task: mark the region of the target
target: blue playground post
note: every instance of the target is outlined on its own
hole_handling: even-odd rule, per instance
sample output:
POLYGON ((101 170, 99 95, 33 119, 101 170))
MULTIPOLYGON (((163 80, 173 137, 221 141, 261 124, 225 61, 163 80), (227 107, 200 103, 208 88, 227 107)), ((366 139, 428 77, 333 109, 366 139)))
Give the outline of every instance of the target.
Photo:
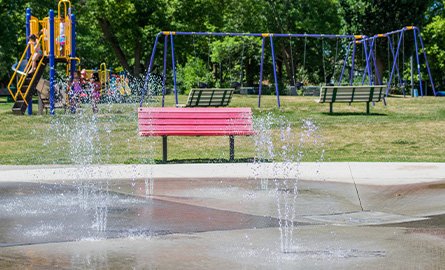
POLYGON ((49 39, 50 47, 49 55, 50 73, 50 96, 49 100, 50 106, 50 115, 54 115, 55 113, 55 77, 55 51, 54 18, 54 11, 51 9, 49 12, 50 35, 49 39))
MULTIPOLYGON (((31 10, 32 9, 28 8, 26 10, 26 40, 27 44, 28 44, 31 31, 30 26, 30 22, 32 14, 31 10)), ((28 113, 28 115, 32 115, 32 98, 31 98, 28 104, 28 109, 27 107, 28 113)), ((27 60, 29 61, 30 57, 30 48, 28 48, 26 55, 27 60)))
MULTIPOLYGON (((30 8, 27 8, 26 11, 26 42, 28 45, 30 33, 31 31, 30 26, 30 22, 32 14, 32 12, 30 8)), ((29 60, 30 56, 30 49, 28 49, 26 55, 27 60, 29 60)))
POLYGON ((163 58, 164 56, 163 63, 163 73, 162 92, 163 95, 162 100, 162 107, 164 107, 166 90, 166 85, 167 70, 166 72, 167 66, 167 62, 168 44, 168 37, 166 34, 164 37, 164 53, 163 58))
POLYGON ((76 53, 76 19, 75 14, 71 14, 71 72, 70 70, 71 75, 71 79, 72 81, 74 77, 74 73, 76 72, 76 59, 75 61, 76 53))
POLYGON ((263 73, 264 55, 265 41, 265 37, 262 37, 262 48, 261 52, 260 67, 259 87, 258 105, 259 108, 261 105, 261 101, 262 85, 263 73))
POLYGON ((174 45, 174 39, 173 34, 171 31, 170 34, 171 45, 172 61, 173 75, 174 85, 175 102, 177 108, 178 106, 178 94, 177 89, 176 72, 175 60, 174 45))
POLYGON ((270 34, 270 41, 272 57, 273 71, 274 78, 275 88, 277 98, 277 102, 279 108, 280 106, 280 101, 278 84, 276 68, 275 54, 273 40, 273 34, 270 34))

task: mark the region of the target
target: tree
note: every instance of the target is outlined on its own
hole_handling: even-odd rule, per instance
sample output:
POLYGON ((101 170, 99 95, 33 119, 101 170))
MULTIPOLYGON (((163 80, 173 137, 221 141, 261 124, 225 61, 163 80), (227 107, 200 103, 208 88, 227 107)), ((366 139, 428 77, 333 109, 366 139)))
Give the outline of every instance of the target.
MULTIPOLYGON (((279 1, 267 0, 267 29, 269 32, 284 33, 308 33, 331 34, 336 34, 340 32, 342 23, 339 14, 340 7, 338 1, 334 0, 329 0, 279 1)), ((283 64, 288 75, 289 83, 293 84, 292 75, 292 64, 292 59, 296 57, 291 55, 291 47, 294 44, 287 40, 283 39, 277 41, 276 45, 278 54, 277 56, 279 76, 283 78, 283 64)), ((324 46, 328 41, 316 41, 312 40, 307 50, 311 51, 312 58, 308 59, 311 73, 318 73, 318 76, 312 76, 313 79, 321 75, 325 76, 323 69, 322 54, 326 54, 328 50, 322 51, 322 47, 321 42, 325 42, 324 46)), ((300 67, 302 67, 301 62, 303 62, 303 50, 304 46, 295 46, 292 52, 297 55, 299 55, 300 67)), ((300 45, 303 43, 303 39, 299 39, 300 45)))
POLYGON ((438 88, 443 87, 445 83, 445 76, 443 70, 445 70, 445 18, 441 16, 435 16, 431 22, 425 28, 423 32, 426 42, 427 46, 426 51, 428 55, 432 75, 438 88))
POLYGON ((79 36, 85 35, 84 45, 79 44, 79 55, 86 54, 90 54, 96 61, 100 61, 98 55, 91 55, 88 50, 97 51, 97 44, 101 51, 107 53, 111 50, 113 57, 109 57, 110 54, 101 54, 114 65, 120 65, 134 76, 138 76, 144 69, 144 63, 149 55, 149 51, 148 46, 155 34, 164 28, 168 28, 169 23, 166 15, 167 9, 167 0, 141 0, 137 1, 123 0, 81 0, 77 5, 79 21, 79 36))

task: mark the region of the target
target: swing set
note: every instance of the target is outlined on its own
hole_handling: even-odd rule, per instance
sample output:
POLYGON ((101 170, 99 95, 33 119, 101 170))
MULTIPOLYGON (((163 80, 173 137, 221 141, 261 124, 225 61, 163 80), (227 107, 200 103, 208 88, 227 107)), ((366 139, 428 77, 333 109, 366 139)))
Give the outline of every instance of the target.
MULTIPOLYGON (((366 62, 366 72, 363 77, 369 76, 372 85, 375 77, 380 85, 381 83, 382 72, 378 70, 376 57, 377 51, 377 40, 383 38, 387 38, 388 48, 388 73, 389 78, 387 82, 386 96, 388 96, 390 92, 392 83, 397 73, 398 85, 402 90, 404 97, 406 94, 405 90, 406 82, 404 79, 405 59, 405 41, 408 31, 412 31, 413 35, 414 51, 416 62, 417 75, 419 86, 420 96, 426 95, 427 89, 423 82, 421 67, 422 69, 421 55, 423 55, 425 68, 429 79, 434 97, 438 94, 435 88, 434 82, 432 77, 428 60, 422 37, 418 28, 414 26, 408 26, 401 29, 383 34, 378 34, 371 37, 367 37, 358 42, 370 42, 369 49, 368 58, 366 62), (402 58, 402 66, 400 69, 400 58, 402 58), (397 48, 395 46, 397 42, 397 48)), ((414 88, 414 73, 413 60, 412 58, 410 72, 411 70, 411 87, 414 88)))
MULTIPOLYGON (((195 36, 222 37, 230 36, 233 37, 257 37, 262 39, 260 65, 258 96, 258 107, 261 107, 261 100, 264 62, 265 58, 265 47, 268 39, 269 40, 275 92, 278 107, 282 106, 281 105, 279 93, 274 42, 274 38, 289 38, 291 69, 292 75, 291 80, 294 87, 304 83, 295 79, 295 67, 293 55, 293 45, 292 38, 304 38, 303 63, 303 69, 306 65, 307 45, 308 38, 320 39, 322 52, 323 81, 327 84, 327 75, 325 61, 327 51, 325 47, 325 39, 336 39, 334 62, 332 74, 329 84, 333 84, 342 85, 345 75, 346 70, 349 69, 348 85, 353 85, 356 74, 357 51, 360 46, 364 55, 364 67, 360 85, 364 85, 367 81, 368 85, 382 84, 380 74, 377 65, 377 46, 376 39, 384 37, 388 38, 390 54, 393 56, 392 67, 389 73, 389 79, 387 83, 386 96, 388 96, 392 80, 396 71, 401 85, 402 79, 398 66, 398 61, 402 42, 405 32, 413 30, 419 82, 421 96, 424 96, 423 90, 420 59, 418 49, 419 48, 417 40, 419 40, 423 53, 428 74, 433 91, 435 96, 436 93, 427 58, 422 38, 419 29, 413 26, 409 26, 402 29, 370 37, 362 35, 303 34, 252 33, 196 32, 181 32, 165 31, 159 32, 156 36, 150 60, 140 103, 141 108, 149 86, 150 76, 153 68, 156 51, 162 36, 164 41, 163 60, 162 87, 162 108, 165 104, 167 69, 167 61, 168 47, 170 42, 171 56, 171 64, 173 76, 173 90, 175 97, 175 106, 179 107, 176 70, 175 48, 174 44, 175 36, 193 36, 193 43, 195 36), (336 67, 339 56, 340 41, 346 46, 342 45, 346 51, 343 61, 341 71, 337 80, 335 80, 336 67), (397 48, 395 51, 391 37, 398 34, 398 41, 397 48)), ((241 57, 241 63, 240 80, 242 85, 242 64, 244 56, 244 45, 241 57)))

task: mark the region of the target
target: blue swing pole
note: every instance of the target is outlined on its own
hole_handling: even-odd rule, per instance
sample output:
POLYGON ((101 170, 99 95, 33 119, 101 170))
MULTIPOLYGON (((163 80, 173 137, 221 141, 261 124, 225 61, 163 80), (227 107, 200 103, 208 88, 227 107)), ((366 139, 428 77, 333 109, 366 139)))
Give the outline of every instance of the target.
POLYGON ((377 51, 376 39, 373 39, 372 46, 371 45, 371 50, 372 60, 374 64, 374 71, 375 75, 374 75, 377 79, 378 86, 379 85, 381 85, 381 81, 380 72, 378 68, 377 61, 376 57, 377 51))
POLYGON ((177 89, 176 72, 176 65, 174 49, 174 32, 171 32, 170 35, 171 44, 172 62, 173 76, 174 84, 175 103, 177 108, 178 106, 178 94, 177 89))
POLYGON ((280 101, 278 84, 276 68, 275 54, 273 40, 273 35, 270 35, 270 41, 272 57, 273 71, 274 78, 275 88, 277 98, 277 102, 279 108, 280 106, 280 101))
POLYGON ((258 100, 258 107, 261 107, 261 101, 262 85, 263 73, 264 55, 265 41, 265 37, 262 37, 262 48, 261 52, 260 67, 259 87, 258 100))
POLYGON ((371 83, 371 75, 369 69, 369 58, 367 46, 367 41, 365 40, 364 39, 361 43, 363 44, 363 48, 365 56, 365 63, 366 63, 362 78, 362 85, 364 85, 364 83, 367 77, 369 76, 370 80, 370 85, 371 83))
POLYGON ((349 57, 350 48, 351 46, 351 41, 348 45, 346 53, 343 64, 341 72, 339 77, 338 84, 340 87, 343 77, 346 66, 347 61, 349 57))
POLYGON ((418 31, 419 32, 418 35, 419 39, 422 49, 426 65, 428 74, 429 76, 430 81, 434 95, 434 96, 438 96, 437 95, 435 88, 435 87, 431 73, 429 64, 426 53, 422 37, 420 33, 420 30, 416 27, 414 27, 414 31, 418 31))
POLYGON ((420 94, 423 98, 423 92, 422 77, 420 67, 420 61, 418 52, 417 35, 415 29, 413 32, 414 37, 415 49, 417 65, 418 76, 419 82, 420 94))
POLYGON ((353 47, 352 60, 351 64, 350 79, 349 77, 350 81, 350 85, 353 85, 354 74, 355 62, 356 46, 356 42, 358 41, 354 40, 353 43, 353 47))
POLYGON ((164 36, 164 46, 163 65, 163 72, 162 91, 162 107, 164 107, 165 102, 166 86, 167 68, 167 62, 168 44, 168 35, 164 36))
MULTIPOLYGON (((391 84, 395 69, 395 67, 397 63, 396 61, 393 61, 393 64, 390 75, 387 85, 386 96, 385 94, 386 98, 388 96, 391 84)), ((403 38, 404 31, 398 31, 398 33, 400 33, 398 44, 395 56, 394 55, 394 59, 397 59, 400 50, 402 38, 403 38)))
POLYGON ((147 70, 147 74, 146 75, 143 89, 141 94, 140 107, 142 107, 144 98, 148 90, 148 83, 151 71, 152 71, 154 59, 156 51, 159 38, 161 34, 162 33, 158 33, 156 36, 152 52, 150 59, 149 65, 147 70))
MULTIPOLYGON (((396 61, 394 49, 391 37, 390 35, 387 35, 390 49, 393 59, 393 61, 396 61)), ((399 83, 401 84, 400 77, 400 73, 398 65, 396 65, 396 71, 398 74, 399 79, 399 83)))

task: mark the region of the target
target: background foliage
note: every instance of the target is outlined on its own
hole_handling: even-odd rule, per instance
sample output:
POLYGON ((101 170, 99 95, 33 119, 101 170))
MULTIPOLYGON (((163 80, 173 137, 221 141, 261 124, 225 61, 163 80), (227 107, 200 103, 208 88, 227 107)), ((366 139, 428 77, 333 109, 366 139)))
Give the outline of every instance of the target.
MULTIPOLYGON (((104 61, 108 66, 123 68, 136 77, 145 73, 156 33, 162 30, 193 31, 308 33, 357 34, 374 34, 402 28, 407 25, 418 25, 423 33, 434 77, 440 89, 444 82, 443 70, 445 61, 445 21, 443 0, 303 0, 299 1, 281 0, 137 0, 72 0, 78 23, 78 54, 82 60, 82 65, 88 68, 96 68, 104 61)), ((202 81, 210 85, 227 86, 234 82, 240 82, 250 86, 258 83, 261 40, 246 38, 210 38, 197 37, 176 37, 175 41, 180 82, 184 91, 202 81)), ((292 85, 296 81, 317 84, 328 82, 332 76, 338 76, 341 57, 334 56, 344 54, 346 44, 332 40, 307 40, 304 56, 304 39, 276 39, 277 71, 282 85, 292 85)), ((34 15, 40 18, 46 17, 50 8, 57 9, 57 0, 0 0, 0 83, 5 84, 9 79, 11 66, 21 54, 25 45, 25 8, 31 7, 34 15)), ((266 47, 265 81, 272 81, 272 70, 269 52, 266 47)), ((382 69, 386 68, 387 59, 386 44, 381 44, 378 56, 382 69)), ((155 62, 155 73, 162 73, 162 41, 155 62)), ((407 58, 413 53, 413 49, 406 49, 407 58)))

